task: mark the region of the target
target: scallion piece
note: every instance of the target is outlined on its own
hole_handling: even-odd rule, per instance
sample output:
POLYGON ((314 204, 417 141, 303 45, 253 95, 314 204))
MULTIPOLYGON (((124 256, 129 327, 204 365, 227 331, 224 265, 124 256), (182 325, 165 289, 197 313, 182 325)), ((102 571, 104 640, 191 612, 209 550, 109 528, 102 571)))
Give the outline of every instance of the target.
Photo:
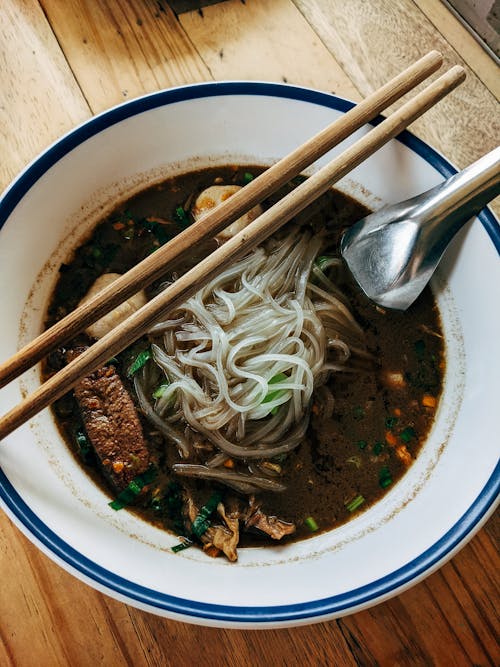
POLYGON ((170 385, 170 383, 166 382, 160 385, 152 394, 153 398, 157 399, 161 398, 170 385))
POLYGON ((135 359, 128 368, 127 375, 130 378, 139 370, 143 367, 152 356, 150 348, 147 348, 139 353, 135 359))
POLYGON ((253 180, 254 178, 253 174, 249 172, 245 172, 243 176, 243 179, 246 184, 247 184, 253 180))
POLYGON ((350 501, 346 503, 345 504, 346 509, 350 512, 352 512, 359 508, 365 501, 364 497, 362 495, 358 495, 350 501))
POLYGON ((397 424, 398 420, 398 418, 396 417, 387 417, 385 421, 386 428, 391 429, 397 424))
POLYGON ((407 427, 401 432, 399 437, 405 444, 409 442, 412 438, 416 436, 416 434, 415 430, 411 427, 407 427))
POLYGON ((391 485, 393 481, 392 478, 390 471, 388 467, 384 467, 380 470, 379 477, 379 485, 384 489, 391 485))
POLYGON ((189 223, 186 212, 182 206, 180 206, 175 209, 175 215, 178 222, 183 225, 188 225, 189 223))
POLYGON ((367 441, 365 440, 358 440, 356 444, 357 446, 360 450, 364 450, 367 446, 367 441))
POLYGON ((199 513, 193 522, 191 532, 199 538, 207 531, 210 525, 210 517, 217 507, 217 506, 221 501, 221 496, 219 493, 215 492, 201 509, 199 513))
POLYGON ((312 517, 307 517, 304 521, 305 524, 311 532, 314 532, 318 530, 318 525, 314 518, 312 517))
POLYGON ((193 542, 187 538, 185 536, 180 543, 171 547, 171 550, 175 553, 177 553, 188 548, 192 546, 193 542))
POLYGON ((122 492, 120 492, 115 500, 109 503, 109 506, 116 511, 122 509, 135 500, 145 486, 153 481, 156 476, 157 472, 156 468, 154 466, 150 466, 145 472, 140 475, 136 476, 122 492))
POLYGON ((373 447, 373 453, 377 456, 381 453, 384 448, 384 444, 381 442, 379 441, 375 443, 373 447))

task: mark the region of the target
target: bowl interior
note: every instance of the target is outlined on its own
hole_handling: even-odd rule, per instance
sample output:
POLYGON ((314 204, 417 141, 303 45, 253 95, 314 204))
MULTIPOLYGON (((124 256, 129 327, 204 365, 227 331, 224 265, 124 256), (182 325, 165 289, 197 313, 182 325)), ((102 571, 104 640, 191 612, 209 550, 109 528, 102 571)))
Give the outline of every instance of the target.
MULTIPOLYGON (((4 508, 31 540, 78 577, 120 599, 155 612, 193 622, 230 626, 287 625, 322 620, 378 602, 430 573, 468 539, 492 510, 499 485, 494 401, 499 363, 494 347, 500 330, 500 315, 495 292, 500 281, 498 254, 490 235, 480 220, 475 218, 450 247, 433 281, 447 341, 447 365, 444 390, 435 424, 417 462, 383 500, 344 526, 309 540, 282 547, 241 549, 238 564, 209 559, 194 548, 174 555, 169 548, 178 540, 124 511, 116 513, 107 506, 108 498, 81 470, 67 450, 47 410, 10 436, 0 448, 0 492, 4 508)), ((88 122, 51 147, 20 176, 0 201, 0 273, 4 290, 0 358, 6 358, 41 331, 46 303, 56 278, 58 265, 108 207, 149 183, 191 168, 216 164, 271 164, 348 110, 350 104, 335 97, 288 86, 228 83, 193 86, 159 93, 125 104, 88 122)), ((453 168, 424 144, 407 134, 380 150, 338 184, 339 188, 375 207, 417 194, 440 182, 453 168)), ((2 414, 40 383, 35 368, 3 390, 0 399, 2 414)), ((362 129, 312 167, 311 172, 368 130, 362 129)))

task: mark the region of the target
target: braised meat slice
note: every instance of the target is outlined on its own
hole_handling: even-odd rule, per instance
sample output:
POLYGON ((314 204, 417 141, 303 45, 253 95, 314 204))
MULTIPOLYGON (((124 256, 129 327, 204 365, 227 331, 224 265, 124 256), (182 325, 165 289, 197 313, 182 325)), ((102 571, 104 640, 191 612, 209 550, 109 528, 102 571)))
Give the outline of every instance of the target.
POLYGON ((152 461, 144 438, 141 424, 133 402, 114 367, 110 365, 102 367, 81 381, 74 389, 74 394, 80 408, 86 432, 106 474, 118 491, 123 490, 138 475, 146 471, 152 461))

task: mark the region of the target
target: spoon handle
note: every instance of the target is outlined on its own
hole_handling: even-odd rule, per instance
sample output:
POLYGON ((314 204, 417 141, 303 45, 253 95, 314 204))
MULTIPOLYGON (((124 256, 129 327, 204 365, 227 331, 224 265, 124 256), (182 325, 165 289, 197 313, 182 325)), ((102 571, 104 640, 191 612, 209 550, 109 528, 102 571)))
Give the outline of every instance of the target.
POLYGON ((462 171, 456 174, 423 195, 418 212, 418 217, 429 222, 432 227, 444 224, 444 229, 441 225, 441 234, 454 234, 469 219, 476 214, 490 201, 500 193, 500 148, 499 146, 462 171))

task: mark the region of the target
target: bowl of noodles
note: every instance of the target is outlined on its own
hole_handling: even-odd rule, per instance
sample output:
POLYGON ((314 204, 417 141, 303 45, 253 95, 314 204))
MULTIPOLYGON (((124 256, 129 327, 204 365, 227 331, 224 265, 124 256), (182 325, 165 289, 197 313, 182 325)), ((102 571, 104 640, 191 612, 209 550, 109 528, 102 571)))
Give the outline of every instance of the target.
MULTIPOLYGON (((225 269, 152 325, 146 334, 75 386, 74 390, 5 439, 0 450, 0 496, 3 509, 37 546, 76 577, 119 600, 173 619, 220 627, 278 627, 323 621, 371 606, 412 586, 440 566, 468 541, 494 510, 500 482, 494 406, 499 363, 493 352, 499 329, 499 310, 491 308, 500 276, 498 222, 485 210, 453 241, 427 291, 404 314, 374 306, 353 283, 338 253, 342 232, 367 212, 425 191, 456 171, 451 164, 407 131, 381 149, 263 243, 225 269)), ((16 291, 4 289, 0 353, 3 360, 237 192, 282 157, 351 108, 351 102, 315 91, 279 84, 227 82, 170 89, 125 103, 84 123, 52 145, 17 178, 0 200, 0 270, 4 286, 16 282, 16 291)), ((219 234, 187 252, 129 300, 50 353, 44 361, 2 390, 3 413, 159 293, 341 151, 339 146, 219 234)), ((365 127, 344 143, 350 143, 369 130, 365 127)))

